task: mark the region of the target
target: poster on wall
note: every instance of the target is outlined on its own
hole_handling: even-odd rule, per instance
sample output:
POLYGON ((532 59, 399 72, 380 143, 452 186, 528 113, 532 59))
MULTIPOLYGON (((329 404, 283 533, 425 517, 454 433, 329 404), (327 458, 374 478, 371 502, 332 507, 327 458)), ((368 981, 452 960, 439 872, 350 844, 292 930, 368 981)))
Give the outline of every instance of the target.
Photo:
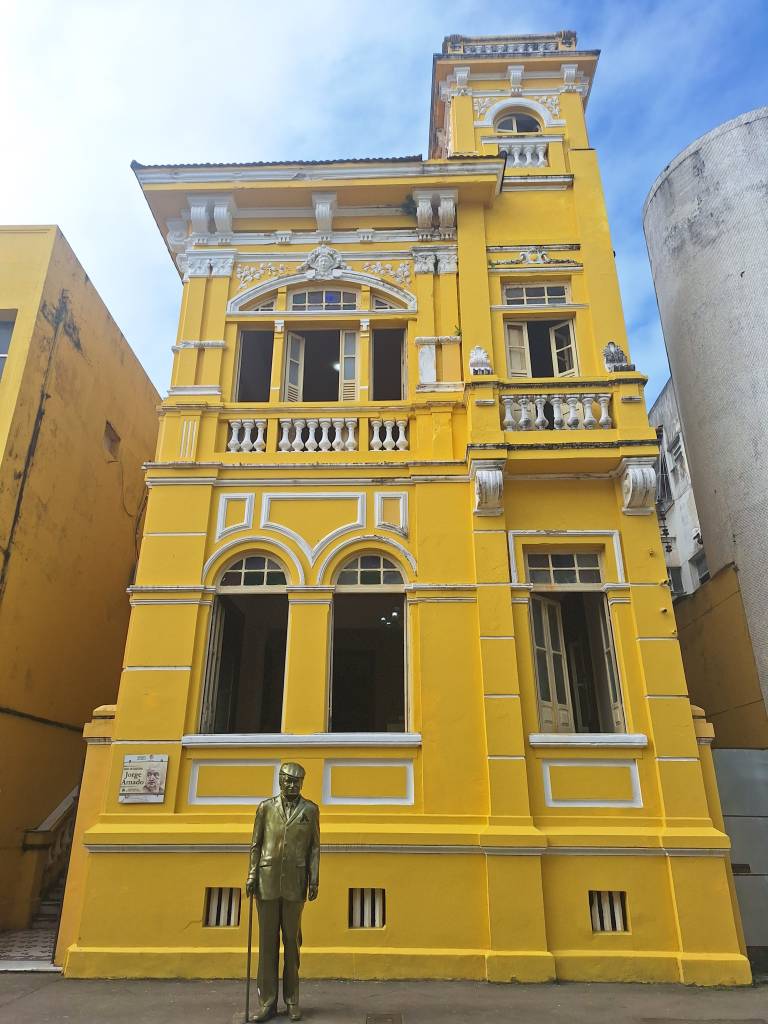
POLYGON ((124 755, 119 794, 119 803, 163 803, 165 798, 165 788, 168 758, 167 754, 153 754, 143 755, 124 755))

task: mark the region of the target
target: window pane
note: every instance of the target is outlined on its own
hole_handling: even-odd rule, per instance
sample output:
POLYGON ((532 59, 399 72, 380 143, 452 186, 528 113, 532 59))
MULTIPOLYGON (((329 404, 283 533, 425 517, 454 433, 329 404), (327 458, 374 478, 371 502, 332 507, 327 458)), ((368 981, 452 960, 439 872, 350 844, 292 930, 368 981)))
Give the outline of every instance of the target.
POLYGON ((599 567, 599 559, 597 553, 580 553, 576 556, 579 566, 586 567, 599 567))
POLYGON ((516 130, 520 132, 539 132, 539 123, 532 117, 525 114, 515 114, 516 126, 516 130))
POLYGON ((385 570, 383 573, 383 580, 384 584, 397 584, 402 583, 402 577, 399 571, 385 570))
POLYGON ((534 286, 526 287, 526 297, 529 304, 544 304, 545 300, 545 291, 544 287, 534 286))
POLYGON ((580 581, 586 583, 601 583, 601 576, 599 570, 589 569, 582 569, 579 574, 580 581))
POLYGON ((559 654, 553 654, 553 666, 555 685, 556 699, 559 704, 567 704, 567 700, 564 670, 562 656, 559 654))
POLYGON ((355 585, 357 582, 357 573, 353 570, 344 570, 339 574, 338 583, 341 585, 355 585))
POLYGON ((548 568, 549 564, 549 556, 545 554, 528 554, 528 565, 532 568, 548 568))
POLYGON ((536 655, 537 678, 540 698, 545 701, 551 700, 550 687, 548 675, 548 666, 545 652, 541 650, 537 650, 536 655))
POLYGON ((571 347, 557 351, 557 369, 560 374, 571 371, 574 367, 572 350, 571 347))
POLYGON ((576 572, 575 569, 554 569, 554 582, 561 584, 569 584, 577 582, 576 572))
POLYGON ((548 604, 547 608, 550 639, 550 643, 553 651, 561 651, 559 625, 559 618, 556 607, 548 604))
POLYGON ((538 600, 532 601, 532 612, 534 631, 534 639, 537 647, 542 647, 545 645, 543 621, 542 620, 542 607, 538 600))
POLYGON ((9 321, 2 321, 0 324, 0 355, 7 355, 9 350, 10 343, 13 326, 13 322, 9 321))
POLYGON ((239 586, 241 581, 241 576, 239 572, 230 570, 222 576, 221 586, 239 586))
POLYGON ((299 380, 299 367, 297 362, 291 361, 289 364, 289 371, 288 378, 290 384, 298 386, 299 380))
POLYGON ((346 332, 344 336, 344 354, 354 356, 356 347, 356 339, 353 333, 346 332))
POLYGON ((382 557, 381 563, 384 569, 396 569, 395 565, 389 558, 382 557))
POLYGON ((256 586, 263 585, 264 579, 264 572, 244 572, 244 586, 256 586))
POLYGON ((367 556, 362 556, 360 560, 361 568, 367 569, 374 568, 379 568, 381 564, 380 556, 374 555, 367 556))
POLYGON ((344 356, 344 367, 343 371, 345 380, 351 380, 355 375, 355 360, 353 356, 344 356))
POLYGON ((360 574, 360 580, 361 584, 379 584, 381 580, 380 572, 376 570, 362 570, 360 574))
POLYGON ((516 305, 522 305, 524 302, 524 293, 522 287, 508 287, 505 291, 506 300, 507 304, 516 305))
POLYGON ((550 303, 563 303, 566 301, 565 286, 550 286, 548 290, 548 295, 550 303))
POLYGON ((530 582, 535 583, 550 583, 551 581, 550 573, 548 569, 535 569, 530 571, 530 582))
POLYGON ((270 586, 285 585, 286 580, 283 571, 271 571, 266 573, 266 585, 270 586))
POLYGON ((553 568, 570 568, 574 566, 575 560, 573 554, 552 554, 551 559, 553 568))
POLYGON ((265 566, 265 558, 260 556, 246 557, 245 564, 245 568, 250 570, 263 569, 265 566))

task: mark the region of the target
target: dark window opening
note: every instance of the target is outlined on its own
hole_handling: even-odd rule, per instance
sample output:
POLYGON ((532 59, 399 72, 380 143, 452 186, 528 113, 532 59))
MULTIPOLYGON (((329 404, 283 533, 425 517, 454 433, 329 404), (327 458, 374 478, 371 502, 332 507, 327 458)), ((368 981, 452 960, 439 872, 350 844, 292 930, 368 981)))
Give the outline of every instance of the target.
POLYGON ((372 400, 381 402, 402 400, 403 395, 402 367, 403 341, 403 331, 399 329, 378 329, 373 332, 372 376, 372 400))
POLYGON ((281 731, 288 611, 288 597, 284 594, 239 594, 216 597, 213 611, 202 731, 216 733, 277 733, 281 731))
POLYGON ((304 354, 303 397, 304 402, 337 402, 339 397, 340 352, 338 331, 312 331, 304 333, 305 345, 304 354))
POLYGON ((0 379, 4 370, 8 355, 14 323, 12 320, 0 320, 0 379))
POLYGON ((508 131, 522 133, 532 133, 540 131, 540 126, 538 121, 531 115, 519 113, 514 113, 503 118, 497 122, 496 127, 497 131, 508 131))
POLYGON ((534 652, 542 731, 600 733, 623 732, 625 725, 608 612, 604 595, 596 592, 580 592, 556 593, 534 594, 531 600, 534 652))
POLYGON ((531 377, 551 378, 555 376, 555 371, 553 365, 552 350, 550 338, 550 329, 555 323, 547 321, 529 321, 527 326, 531 368, 531 377))
POLYGON ((404 624, 405 604, 403 595, 395 593, 336 593, 333 609, 333 660, 330 732, 402 732, 405 726, 404 624))
POLYGON ((240 342, 240 362, 236 402, 268 402, 270 398, 270 386, 273 352, 273 335, 271 331, 242 331, 240 342))

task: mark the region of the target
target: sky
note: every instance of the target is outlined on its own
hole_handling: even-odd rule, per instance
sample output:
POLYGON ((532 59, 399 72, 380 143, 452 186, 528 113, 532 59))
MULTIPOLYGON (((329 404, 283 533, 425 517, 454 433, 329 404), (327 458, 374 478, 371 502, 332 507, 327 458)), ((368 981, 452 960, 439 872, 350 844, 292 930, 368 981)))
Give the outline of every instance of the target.
POLYGON ((248 0, 67 0, 0 0, 3 52, 0 69, 4 147, 0 167, 0 224, 57 223, 161 394, 167 391, 181 295, 181 282, 130 168, 132 158, 147 164, 354 157, 426 153, 431 62, 445 35, 547 33, 566 28, 577 30, 580 49, 602 50, 588 109, 589 138, 599 155, 633 361, 650 379, 646 394, 650 405, 669 374, 642 229, 642 204, 655 178, 683 147, 722 122, 768 102, 767 0, 362 0, 292 0, 291 4, 248 0))

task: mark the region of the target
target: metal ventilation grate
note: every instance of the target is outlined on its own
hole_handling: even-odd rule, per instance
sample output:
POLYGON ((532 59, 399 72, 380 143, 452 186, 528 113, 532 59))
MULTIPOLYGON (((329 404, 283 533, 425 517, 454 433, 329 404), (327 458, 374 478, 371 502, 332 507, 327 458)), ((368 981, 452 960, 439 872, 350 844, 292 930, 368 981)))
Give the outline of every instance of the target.
POLYGON ((589 897, 590 914, 593 932, 625 932, 629 930, 628 926, 626 908, 626 893, 622 891, 601 891, 589 890, 589 897))
POLYGON ((204 922, 204 927, 234 927, 239 925, 240 919, 241 892, 240 888, 219 887, 206 887, 204 922))
POLYGON ((381 888, 349 888, 349 928, 380 928, 385 926, 386 908, 385 889, 381 888))

